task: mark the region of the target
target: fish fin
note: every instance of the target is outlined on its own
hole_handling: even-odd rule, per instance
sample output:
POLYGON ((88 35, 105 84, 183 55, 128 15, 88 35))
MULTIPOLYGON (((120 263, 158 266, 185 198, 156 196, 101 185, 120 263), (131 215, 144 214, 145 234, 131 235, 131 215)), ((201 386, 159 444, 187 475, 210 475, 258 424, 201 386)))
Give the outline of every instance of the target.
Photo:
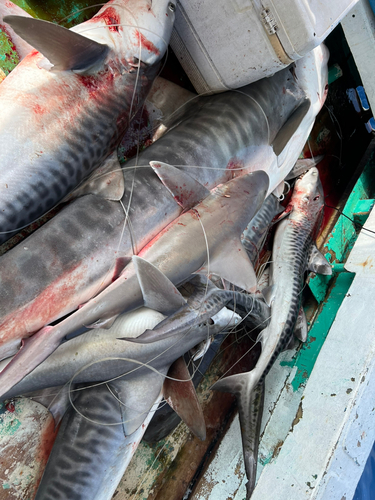
POLYGON ((285 179, 286 180, 290 180, 300 176, 314 166, 318 164, 323 160, 324 156, 325 155, 318 155, 318 156, 311 158, 306 158, 298 159, 290 172, 285 179))
POLYGON ((313 244, 311 249, 308 266, 308 270, 313 272, 317 274, 328 275, 332 275, 332 267, 324 256, 317 248, 315 244, 313 244))
POLYGON ((115 315, 115 316, 108 318, 102 320, 100 319, 93 323, 88 325, 85 325, 86 328, 95 329, 100 329, 98 328, 106 329, 110 329, 114 323, 118 316, 119 315, 115 315))
POLYGON ((190 350, 192 357, 193 361, 196 361, 202 358, 207 352, 211 345, 213 341, 213 337, 209 337, 209 338, 199 343, 195 348, 190 350))
POLYGON ((275 297, 276 290, 276 286, 275 285, 271 285, 262 289, 262 294, 266 303, 270 308, 271 306, 271 304, 275 297))
POLYGON ((251 293, 256 291, 257 280, 253 267, 245 249, 239 239, 234 240, 224 240, 216 254, 211 257, 209 266, 206 264, 196 272, 202 274, 216 274, 235 285, 251 293))
POLYGON ((145 306, 167 315, 167 316, 177 311, 178 309, 186 304, 185 300, 177 289, 173 284, 157 267, 138 256, 133 256, 132 259, 135 267, 142 292, 145 306))
POLYGON ((278 223, 285 218, 290 215, 293 210, 293 206, 289 204, 285 209, 286 210, 282 209, 284 210, 274 218, 272 222, 273 225, 278 223))
POLYGON ((212 389, 235 394, 237 401, 240 420, 244 459, 246 474, 248 479, 246 499, 248 500, 255 485, 257 462, 260 428, 263 410, 264 396, 264 382, 258 383, 252 372, 247 372, 234 375, 221 379, 212 386, 212 389))
POLYGON ((120 337, 116 339, 118 340, 122 340, 138 344, 147 344, 152 343, 159 340, 163 340, 163 338, 158 337, 158 333, 154 330, 146 329, 140 336, 136 337, 120 337))
POLYGON ((122 169, 117 156, 117 151, 116 151, 110 155, 100 167, 96 169, 90 177, 82 184, 65 198, 63 201, 67 201, 88 194, 94 194, 110 201, 119 201, 123 196, 125 189, 125 183, 122 169))
POLYGON ((264 381, 258 384, 251 393, 250 400, 250 408, 241 409, 245 411, 239 411, 240 424, 241 428, 243 450, 245 469, 248 481, 246 485, 247 495, 245 500, 249 500, 255 488, 257 467, 261 425, 264 405, 265 384, 264 381))
POLYGON ((294 331, 294 335, 302 342, 306 342, 308 334, 308 326, 306 316, 303 308, 301 305, 298 315, 294 331))
POLYGON ((63 27, 50 22, 27 17, 10 15, 4 17, 4 21, 9 24, 16 33, 45 56, 54 66, 54 70, 60 70, 87 71, 99 62, 104 60, 109 50, 108 46, 94 41, 84 36, 69 30, 63 27))
MULTIPOLYGON (((142 371, 142 376, 128 378, 126 375, 121 379, 116 380, 109 383, 110 389, 115 391, 117 398, 119 399, 122 417, 123 426, 125 435, 128 436, 137 430, 143 423, 161 392, 163 386, 164 378, 167 372, 167 367, 161 370, 158 374, 151 370, 142 371)), ((140 366, 135 364, 135 367, 140 366)))
POLYGON ((69 392, 71 388, 70 383, 62 386, 50 387, 40 390, 24 394, 23 396, 41 404, 47 408, 53 416, 55 424, 55 429, 59 424, 70 405, 69 392))
POLYGON ((171 407, 186 424, 196 437, 204 441, 206 437, 206 429, 203 412, 197 397, 196 391, 187 367, 184 358, 180 357, 172 364, 168 372, 168 377, 179 380, 165 379, 163 389, 163 396, 171 407))
POLYGON ((272 143, 273 150, 277 157, 280 155, 292 137, 295 133, 302 121, 305 116, 309 110, 312 102, 308 99, 304 99, 300 105, 296 109, 287 120, 279 131, 272 143))
POLYGON ((299 340, 293 335, 292 335, 288 344, 287 345, 284 349, 284 351, 297 349, 297 348, 300 344, 299 340))
POLYGON ((151 161, 150 165, 161 181, 172 195, 176 201, 184 210, 188 210, 192 208, 209 195, 210 191, 187 173, 171 165, 161 162, 151 161))
POLYGON ((61 340, 58 336, 51 334, 56 328, 52 326, 45 326, 31 337, 22 340, 21 348, 13 358, 0 373, 0 397, 4 396, 13 386, 19 382, 51 354, 60 345, 61 340))

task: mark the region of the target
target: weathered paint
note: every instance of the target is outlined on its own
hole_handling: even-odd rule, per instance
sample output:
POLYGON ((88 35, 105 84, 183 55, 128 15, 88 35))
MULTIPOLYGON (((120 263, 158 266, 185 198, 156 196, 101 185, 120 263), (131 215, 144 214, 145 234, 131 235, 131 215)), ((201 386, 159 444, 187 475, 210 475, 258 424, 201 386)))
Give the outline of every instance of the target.
POLYGON ((303 344, 300 350, 296 352, 295 360, 280 363, 286 365, 297 368, 296 373, 291 383, 291 385, 294 391, 298 390, 302 385, 305 385, 307 380, 311 373, 318 355, 326 337, 344 298, 354 278, 354 273, 343 273, 338 274, 321 310, 314 322, 312 327, 309 332, 307 342, 303 344))
POLYGON ((38 403, 23 399, 5 405, 0 402, 0 467, 1 471, 0 478, 0 500, 10 500, 15 499, 32 500, 47 460, 55 438, 54 421, 48 410, 38 403))
MULTIPOLYGON (((375 192, 375 187, 372 177, 374 170, 375 161, 373 151, 368 162, 349 196, 342 212, 345 215, 340 215, 331 233, 327 239, 323 247, 322 252, 331 263, 344 262, 346 258, 353 246, 357 238, 358 227, 351 221, 356 219, 355 214, 361 212, 361 224, 365 223, 369 212, 374 203, 373 199, 375 192)), ((335 273, 332 277, 317 275, 309 279, 309 286, 317 301, 320 303, 324 300, 329 286, 332 283, 335 273)))

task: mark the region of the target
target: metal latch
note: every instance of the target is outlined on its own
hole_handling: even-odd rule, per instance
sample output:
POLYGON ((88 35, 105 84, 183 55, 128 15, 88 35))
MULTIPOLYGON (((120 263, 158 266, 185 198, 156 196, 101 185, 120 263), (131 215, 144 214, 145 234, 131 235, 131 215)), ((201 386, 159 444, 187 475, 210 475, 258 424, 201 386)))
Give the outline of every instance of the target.
POLYGON ((264 8, 261 12, 261 17, 264 25, 269 35, 272 35, 276 33, 278 29, 278 27, 275 19, 269 8, 264 8))

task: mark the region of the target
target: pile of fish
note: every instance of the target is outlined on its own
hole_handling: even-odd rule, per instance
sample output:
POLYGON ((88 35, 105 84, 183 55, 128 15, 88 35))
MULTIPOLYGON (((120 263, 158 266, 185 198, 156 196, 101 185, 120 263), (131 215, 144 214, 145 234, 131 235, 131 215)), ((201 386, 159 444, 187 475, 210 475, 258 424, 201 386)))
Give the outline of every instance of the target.
POLYGON ((315 162, 297 161, 327 94, 327 49, 323 45, 278 74, 237 90, 193 99, 166 118, 156 140, 140 154, 120 167, 115 149, 135 115, 141 109, 158 72, 172 30, 175 5, 165 0, 111 0, 90 20, 70 30, 21 14, 9 1, 0 10, 9 32, 21 37, 25 57, 0 85, 0 241, 4 241, 63 201, 58 214, 0 257, 0 359, 4 359, 0 379, 1 400, 28 395, 47 404, 61 426, 35 499, 110 499, 162 396, 200 439, 205 439, 204 419, 183 356, 195 348, 195 356, 205 355, 213 336, 245 320, 259 328, 262 353, 254 370, 218 380, 212 389, 233 392, 238 399, 249 499, 255 484, 257 445, 264 379, 277 356, 297 337, 304 342, 308 329, 301 304, 301 292, 306 270, 330 275, 332 269, 313 243, 321 225, 324 197, 315 162), (254 268, 270 226, 276 226, 268 284, 260 293, 254 268), (277 199, 283 197, 285 178, 298 177, 290 200, 284 212, 277 199))

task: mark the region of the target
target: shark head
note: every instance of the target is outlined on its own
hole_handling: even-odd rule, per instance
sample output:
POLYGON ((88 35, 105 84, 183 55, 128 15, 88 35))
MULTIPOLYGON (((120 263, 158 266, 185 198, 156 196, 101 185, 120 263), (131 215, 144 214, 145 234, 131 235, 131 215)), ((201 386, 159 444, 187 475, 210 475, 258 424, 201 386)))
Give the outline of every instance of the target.
POLYGON ((97 41, 106 44, 127 60, 134 58, 148 65, 154 64, 160 60, 166 52, 174 23, 176 6, 174 0, 111 0, 89 21, 73 28, 73 30, 97 41))
POLYGON ((306 214, 314 218, 320 213, 324 205, 324 197, 323 188, 317 167, 313 167, 297 180, 295 186, 291 201, 291 205, 296 206, 306 214))

